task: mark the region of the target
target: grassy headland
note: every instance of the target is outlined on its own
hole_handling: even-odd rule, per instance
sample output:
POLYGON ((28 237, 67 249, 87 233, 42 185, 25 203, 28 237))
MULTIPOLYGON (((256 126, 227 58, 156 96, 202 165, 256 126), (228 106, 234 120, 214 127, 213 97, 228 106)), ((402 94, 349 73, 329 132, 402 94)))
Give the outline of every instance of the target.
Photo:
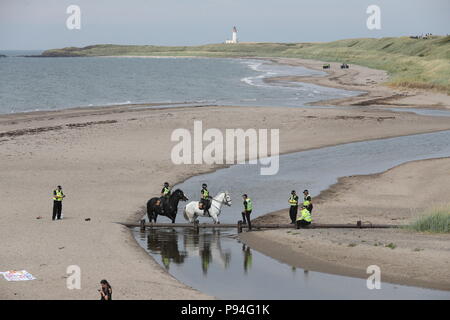
POLYGON ((372 38, 350 39, 324 43, 240 43, 236 45, 224 44, 214 44, 198 46, 154 46, 116 45, 108 44, 88 46, 83 48, 72 47, 45 51, 41 56, 48 57, 78 57, 101 56, 181 56, 224 57, 284 57, 314 59, 326 61, 351 63, 387 71, 391 77, 387 84, 391 86, 424 89, 432 89, 450 94, 450 36, 434 36, 427 39, 414 39, 407 37, 372 39, 372 38))

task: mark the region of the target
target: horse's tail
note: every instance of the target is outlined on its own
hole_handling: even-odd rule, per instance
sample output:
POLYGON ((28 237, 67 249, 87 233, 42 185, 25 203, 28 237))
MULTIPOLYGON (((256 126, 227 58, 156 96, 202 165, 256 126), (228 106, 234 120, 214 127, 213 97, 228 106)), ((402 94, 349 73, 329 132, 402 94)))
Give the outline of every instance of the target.
POLYGON ((156 198, 151 198, 153 199, 148 200, 147 205, 147 215, 150 223, 151 222, 152 222, 153 217, 154 219, 153 214, 154 209, 153 207, 154 201, 151 201, 155 199, 156 198))

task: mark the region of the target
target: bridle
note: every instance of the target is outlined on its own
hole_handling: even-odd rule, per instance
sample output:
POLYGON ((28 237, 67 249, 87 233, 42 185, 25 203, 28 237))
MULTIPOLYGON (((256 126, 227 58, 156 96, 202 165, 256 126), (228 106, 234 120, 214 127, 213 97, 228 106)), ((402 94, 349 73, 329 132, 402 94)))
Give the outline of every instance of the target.
MULTIPOLYGON (((225 199, 221 201, 218 200, 214 198, 212 198, 211 201, 211 207, 213 207, 220 211, 220 208, 213 205, 213 201, 220 202, 218 203, 223 203, 228 205, 229 202, 227 198, 225 202, 224 201, 225 199)), ((227 194, 225 192, 225 198, 227 194)))

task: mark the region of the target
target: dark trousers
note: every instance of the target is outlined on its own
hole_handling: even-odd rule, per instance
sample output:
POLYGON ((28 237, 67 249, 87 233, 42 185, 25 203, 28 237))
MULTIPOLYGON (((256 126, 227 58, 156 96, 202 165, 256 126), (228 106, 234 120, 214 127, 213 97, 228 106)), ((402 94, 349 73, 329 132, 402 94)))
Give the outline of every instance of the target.
POLYGON ((209 209, 210 205, 210 200, 208 199, 203 199, 203 198, 199 201, 202 203, 203 207, 204 211, 205 210, 209 209))
POLYGON ((308 227, 311 223, 312 222, 308 222, 304 220, 298 220, 296 223, 297 230, 298 229, 308 227))
POLYGON ((291 206, 289 212, 290 218, 292 223, 295 223, 296 219, 297 219, 298 207, 299 206, 291 206))
POLYGON ((251 231, 251 221, 250 217, 251 211, 243 211, 242 214, 243 222, 244 224, 248 224, 249 231, 250 229, 251 231))
POLYGON ((62 201, 55 201, 54 199, 53 211, 52 220, 55 220, 55 218, 60 219, 61 219, 62 207, 62 201))

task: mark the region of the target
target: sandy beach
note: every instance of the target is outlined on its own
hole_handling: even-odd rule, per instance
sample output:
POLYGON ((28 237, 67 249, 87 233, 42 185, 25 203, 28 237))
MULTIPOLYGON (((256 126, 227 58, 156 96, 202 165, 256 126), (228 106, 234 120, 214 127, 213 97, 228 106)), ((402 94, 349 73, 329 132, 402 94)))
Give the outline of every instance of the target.
POLYGON ((276 59, 266 59, 276 63, 280 63, 295 66, 303 66, 307 68, 327 72, 327 77, 320 76, 276 77, 265 79, 269 82, 282 80, 306 82, 312 83, 323 86, 355 91, 363 91, 364 93, 356 97, 329 100, 310 103, 310 105, 356 106, 368 106, 394 108, 424 108, 441 109, 446 110, 450 109, 450 96, 445 94, 428 90, 394 88, 384 85, 379 85, 388 81, 389 77, 386 71, 373 69, 362 66, 354 65, 350 65, 349 69, 340 69, 340 63, 330 63, 330 69, 322 69, 324 62, 313 60, 303 59, 274 58, 276 59))
MULTIPOLYGON (((0 281, 0 299, 98 299, 97 287, 100 279, 108 279, 113 286, 115 299, 206 299, 213 298, 186 286, 171 276, 137 245, 129 230, 116 222, 136 222, 141 218, 138 212, 148 199, 159 194, 163 182, 177 183, 191 176, 219 168, 211 165, 174 165, 169 156, 174 143, 170 141, 172 130, 179 128, 192 129, 194 120, 202 120, 204 129, 216 128, 222 131, 228 128, 280 129, 280 153, 286 153, 350 142, 446 130, 450 130, 450 119, 382 110, 384 104, 378 101, 367 108, 306 109, 300 108, 219 106, 164 108, 147 108, 143 105, 88 108, 0 115, 0 159, 2 166, 0 233, 5 244, 0 250, 0 271, 27 269, 37 280, 19 283, 0 281), (51 222, 52 191, 60 183, 67 195, 63 205, 64 220, 51 222), (70 265, 79 265, 82 273, 82 290, 66 289, 66 268, 70 265)), ((243 239, 259 250, 281 260, 292 252, 292 264, 301 265, 299 256, 307 253, 299 247, 301 242, 314 249, 314 257, 320 261, 312 266, 331 264, 345 273, 354 262, 352 275, 361 276, 361 268, 370 261, 361 258, 375 255, 386 270, 386 279, 420 285, 449 289, 449 253, 448 236, 421 235, 416 237, 404 232, 369 232, 357 231, 345 234, 339 230, 322 232, 315 230, 293 235, 280 230, 243 234, 243 239), (370 241, 395 242, 399 248, 374 247, 370 241), (277 249, 287 238, 292 245, 282 247, 289 253, 277 249), (412 260, 415 270, 405 269, 412 260), (361 241, 349 250, 348 243, 361 241), (429 281, 424 277, 431 272, 434 277, 429 281), (313 236, 317 247, 309 246, 313 236), (401 280, 397 275, 406 272, 401 280)), ((446 174, 450 168, 450 160, 442 159, 407 164, 373 177, 344 178, 328 192, 315 199, 318 220, 353 220, 357 217, 374 222, 405 222, 431 203, 440 203, 439 199, 448 199, 446 174), (385 199, 387 193, 392 198, 380 207, 378 199, 385 199), (354 211, 341 211, 342 201, 354 211)), ((381 95, 398 95, 394 91, 378 84, 387 78, 381 71, 364 68, 364 72, 352 74, 359 69, 351 65, 352 77, 337 77, 333 74, 322 78, 296 79, 331 86, 367 91, 368 95, 330 104, 349 105, 361 103, 361 99, 374 99, 381 95)), ((450 108, 445 99, 432 93, 416 94, 403 92, 402 98, 396 99, 394 103, 425 107, 450 108)), ((298 59, 280 59, 279 62, 317 68, 322 62, 315 62, 315 66, 298 59)), ((263 217, 271 221, 288 219, 284 211, 263 217)))

